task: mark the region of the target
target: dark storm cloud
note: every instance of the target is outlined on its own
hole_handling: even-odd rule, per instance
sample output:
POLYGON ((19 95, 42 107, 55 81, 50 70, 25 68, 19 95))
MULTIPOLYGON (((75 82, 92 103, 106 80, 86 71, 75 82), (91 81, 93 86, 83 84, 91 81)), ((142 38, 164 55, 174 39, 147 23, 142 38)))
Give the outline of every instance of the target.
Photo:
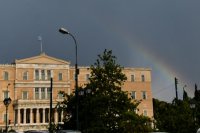
POLYGON ((91 65, 97 57, 105 48, 112 49, 121 65, 126 66, 131 66, 152 67, 153 78, 152 76, 153 84, 152 88, 156 98, 160 98, 165 100, 174 96, 173 88, 168 88, 166 93, 166 86, 173 84, 173 80, 168 82, 164 81, 160 71, 155 68, 161 60, 171 67, 176 73, 182 78, 179 84, 180 88, 185 84, 191 87, 195 82, 199 83, 199 76, 200 36, 200 20, 199 9, 200 1, 189 1, 181 0, 177 1, 171 0, 163 1, 157 0, 147 1, 139 0, 141 1, 124 0, 126 1, 112 0, 108 1, 104 0, 83 0, 85 1, 78 0, 70 1, 62 0, 58 1, 48 0, 23 0, 17 1, 5 0, 0 0, 0 47, 0 63, 10 63, 17 58, 24 58, 40 54, 40 44, 36 38, 41 34, 43 41, 43 50, 49 55, 64 59, 70 60, 73 65, 74 59, 74 47, 72 38, 61 35, 57 30, 62 26, 67 28, 75 35, 78 42, 79 65, 91 65), (142 58, 143 53, 139 50, 140 46, 148 50, 152 57, 160 57, 152 62, 147 58, 142 58), (127 45, 127 38, 133 41, 127 45), (165 88, 163 90, 159 88, 165 88))

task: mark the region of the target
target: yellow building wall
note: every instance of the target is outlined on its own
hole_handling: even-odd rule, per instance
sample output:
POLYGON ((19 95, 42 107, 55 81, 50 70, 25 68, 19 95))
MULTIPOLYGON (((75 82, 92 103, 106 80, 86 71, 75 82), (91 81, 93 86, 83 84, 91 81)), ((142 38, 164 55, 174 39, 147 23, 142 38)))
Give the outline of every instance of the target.
MULTIPOLYGON (((3 119, 5 112, 5 107, 3 103, 4 98, 2 93, 6 90, 9 83, 10 85, 8 88, 10 97, 12 100, 11 104, 9 105, 8 112, 9 115, 7 120, 11 120, 11 123, 14 123, 14 116, 13 101, 22 99, 22 91, 28 91, 28 100, 34 100, 34 88, 38 85, 42 85, 45 87, 50 87, 50 81, 46 80, 47 81, 35 81, 34 72, 35 74, 35 69, 43 69, 43 62, 45 62, 45 57, 46 56, 42 55, 42 62, 36 63, 39 59, 39 57, 35 58, 34 56, 34 61, 35 65, 30 61, 26 59, 21 60, 29 63, 27 64, 16 66, 16 64, 12 65, 0 65, 0 121, 0 125, 6 125, 3 119), (3 74, 6 70, 9 74, 9 80, 3 80, 3 74), (28 73, 28 80, 23 80, 23 73, 27 71, 28 73)), ((127 80, 122 87, 122 90, 127 92, 130 98, 131 92, 136 91, 136 99, 132 100, 140 100, 141 104, 138 107, 137 114, 143 114, 145 109, 147 111, 147 115, 151 118, 153 117, 152 90, 151 92, 151 70, 144 68, 124 68, 123 73, 127 76, 127 80), (145 91, 147 95, 147 99, 143 99, 141 92, 145 91), (141 75, 144 75, 146 81, 142 81, 141 75), (134 83, 131 79, 131 75, 134 75, 134 83)), ((44 66, 44 69, 48 69, 53 71, 53 101, 56 102, 58 98, 58 91, 64 91, 69 94, 73 93, 75 84, 74 77, 75 72, 73 66, 71 67, 63 61, 58 59, 60 63, 59 65, 55 59, 48 57, 49 61, 47 60, 44 66), (59 72, 63 74, 63 79, 59 82, 58 77, 59 72)), ((81 67, 80 65, 79 70, 78 80, 79 86, 84 86, 88 81, 86 75, 90 75, 90 71, 89 67, 81 67)), ((15 63, 20 64, 18 61, 15 63)))
MULTIPOLYGON (((6 113, 6 108, 3 102, 5 97, 4 96, 4 92, 8 90, 9 96, 12 100, 13 99, 14 95, 13 91, 14 89, 14 88, 15 73, 15 69, 14 65, 0 65, 0 124, 6 123, 4 121, 4 116, 6 113), (8 72, 8 80, 4 80, 4 72, 8 72)), ((12 111, 13 109, 12 105, 13 101, 11 101, 10 106, 8 106, 8 120, 12 120, 12 119, 14 116, 14 112, 12 111)))

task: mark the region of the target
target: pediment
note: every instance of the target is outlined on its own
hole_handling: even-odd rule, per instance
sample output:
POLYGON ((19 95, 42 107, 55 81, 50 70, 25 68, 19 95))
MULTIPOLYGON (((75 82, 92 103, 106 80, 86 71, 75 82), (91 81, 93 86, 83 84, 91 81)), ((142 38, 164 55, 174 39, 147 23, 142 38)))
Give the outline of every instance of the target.
POLYGON ((70 64, 70 62, 56 58, 49 56, 44 53, 41 54, 37 56, 32 57, 18 60, 15 60, 15 63, 18 64, 58 64, 62 65, 61 64, 65 65, 70 64))

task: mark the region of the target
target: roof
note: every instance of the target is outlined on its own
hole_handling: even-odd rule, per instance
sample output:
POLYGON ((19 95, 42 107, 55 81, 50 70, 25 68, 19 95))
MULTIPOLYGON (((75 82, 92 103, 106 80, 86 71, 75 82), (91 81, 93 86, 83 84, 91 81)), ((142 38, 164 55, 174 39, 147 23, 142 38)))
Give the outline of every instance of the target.
POLYGON ((27 58, 16 60, 15 59, 15 64, 54 64, 65 65, 69 65, 70 63, 70 62, 63 60, 53 57, 49 56, 44 53, 41 53, 40 55, 27 58))

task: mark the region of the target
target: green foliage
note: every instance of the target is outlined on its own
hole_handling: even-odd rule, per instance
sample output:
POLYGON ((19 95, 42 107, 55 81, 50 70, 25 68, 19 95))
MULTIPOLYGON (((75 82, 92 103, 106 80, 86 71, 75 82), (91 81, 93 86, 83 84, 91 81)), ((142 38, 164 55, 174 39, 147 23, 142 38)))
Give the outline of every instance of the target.
POLYGON ((200 128, 200 90, 197 89, 197 85, 195 83, 195 87, 194 98, 189 98, 185 90, 184 91, 183 96, 183 100, 179 100, 175 99, 172 103, 168 103, 155 99, 153 100, 154 108, 155 127, 159 129, 159 131, 167 131, 173 133, 196 133, 197 129, 200 128))
POLYGON ((174 100, 173 103, 168 103, 154 99, 153 101, 154 107, 154 111, 155 125, 158 130, 159 128, 159 131, 166 131, 172 133, 194 133, 196 132, 196 128, 195 126, 193 112, 191 108, 190 107, 190 100, 174 100))
POLYGON ((48 129, 49 133, 55 133, 58 127, 59 126, 54 123, 49 123, 49 125, 48 129))
POLYGON ((192 99, 192 103, 196 106, 195 107, 193 110, 194 113, 193 114, 195 118, 195 122, 196 126, 200 128, 200 90, 197 89, 197 85, 195 83, 195 94, 194 92, 195 97, 192 99))
MULTIPOLYGON (((79 129, 84 133, 130 133, 145 132, 150 131, 150 127, 148 123, 150 123, 150 119, 146 117, 140 116, 135 113, 135 109, 137 108, 138 102, 134 103, 128 98, 128 94, 120 89, 127 78, 122 72, 122 67, 115 62, 116 57, 112 55, 112 51, 105 50, 103 55, 98 55, 99 58, 96 61, 91 67, 91 73, 90 82, 83 87, 80 87, 79 90, 80 93, 78 101, 79 101, 78 105, 79 113, 78 112, 79 120, 79 129)), ((75 107, 76 99, 74 95, 69 96, 65 94, 65 100, 61 103, 57 105, 61 107, 61 104, 65 112, 64 128, 71 129, 75 129, 75 116, 76 109, 75 107)))

